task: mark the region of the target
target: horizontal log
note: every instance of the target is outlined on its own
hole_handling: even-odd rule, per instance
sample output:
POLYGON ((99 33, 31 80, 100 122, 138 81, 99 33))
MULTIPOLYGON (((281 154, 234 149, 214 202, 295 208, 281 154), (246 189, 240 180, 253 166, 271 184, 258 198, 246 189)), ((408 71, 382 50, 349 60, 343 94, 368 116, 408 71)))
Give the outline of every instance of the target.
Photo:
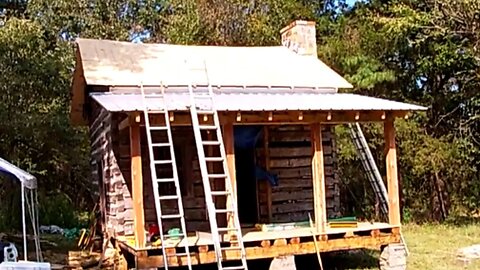
POLYGON ((281 178, 279 181, 279 185, 277 186, 272 187, 272 191, 275 191, 287 188, 311 188, 312 186, 312 180, 311 176, 303 176, 305 177, 291 178, 281 178))
POLYGON ((276 168, 269 170, 273 173, 277 175, 280 179, 287 178, 309 177, 311 177, 312 173, 312 169, 310 163, 308 166, 295 168, 276 168))
POLYGON ((279 222, 277 223, 284 222, 293 222, 304 221, 308 220, 308 211, 305 211, 303 212, 286 213, 282 214, 276 214, 272 216, 272 222, 279 222))
POLYGON ((270 162, 270 168, 284 168, 299 167, 303 167, 311 165, 311 161, 312 162, 310 157, 306 158, 302 158, 284 159, 271 159, 270 162))
POLYGON ((270 158, 287 158, 300 157, 311 157, 312 153, 311 147, 271 147, 270 149, 269 147, 269 152, 270 158))
POLYGON ((285 201, 293 200, 297 201, 301 201, 310 200, 313 198, 313 193, 312 189, 304 189, 306 190, 295 191, 291 191, 273 192, 272 195, 272 202, 285 201))
POLYGON ((286 131, 284 132, 274 132, 270 133, 270 141, 273 142, 310 142, 310 136, 311 136, 309 131, 286 131))
POLYGON ((302 202, 295 203, 279 204, 272 205, 272 213, 275 214, 279 214, 296 212, 300 212, 309 211, 313 210, 313 200, 310 201, 302 202))

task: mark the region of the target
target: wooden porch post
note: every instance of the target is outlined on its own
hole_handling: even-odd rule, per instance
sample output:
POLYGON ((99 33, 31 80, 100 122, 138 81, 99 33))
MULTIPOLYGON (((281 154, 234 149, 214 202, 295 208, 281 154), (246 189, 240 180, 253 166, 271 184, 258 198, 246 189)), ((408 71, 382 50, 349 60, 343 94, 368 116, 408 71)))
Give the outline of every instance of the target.
POLYGON ((313 154, 312 159, 312 173, 313 187, 314 205, 314 209, 315 227, 318 232, 325 232, 327 220, 326 207, 325 179, 324 168, 324 162, 322 142, 321 125, 317 123, 311 125, 311 132, 312 150, 313 154))
MULTIPOLYGON (((230 178, 232 190, 234 197, 227 196, 226 205, 232 204, 232 200, 237 200, 236 174, 235 160, 234 139, 234 129, 232 123, 224 124, 223 137, 226 154, 226 159, 228 167, 228 171, 230 178)), ((231 213, 227 213, 227 228, 234 228, 234 219, 231 213)))
POLYGON ((145 247, 145 231, 143 199, 143 188, 142 165, 141 152, 140 129, 139 123, 132 119, 130 127, 130 144, 132 189, 132 195, 134 214, 134 224, 135 246, 139 248, 145 247))
POLYGON ((395 137, 394 118, 388 117, 384 124, 384 130, 386 153, 386 171, 388 190, 388 198, 389 220, 390 225, 401 225, 401 219, 399 203, 398 174, 397 176, 397 163, 396 150, 395 137))

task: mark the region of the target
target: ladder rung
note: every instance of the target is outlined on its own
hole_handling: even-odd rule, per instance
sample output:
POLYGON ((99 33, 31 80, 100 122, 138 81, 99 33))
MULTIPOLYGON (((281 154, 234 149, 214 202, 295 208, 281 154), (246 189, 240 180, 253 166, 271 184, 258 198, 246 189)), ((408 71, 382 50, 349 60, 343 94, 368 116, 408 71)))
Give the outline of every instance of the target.
POLYGON ((215 209, 215 212, 218 213, 222 214, 223 213, 230 213, 235 212, 231 209, 215 209))
POLYGON ((247 269, 242 265, 240 266, 233 266, 223 267, 223 270, 238 270, 247 269))
POLYGON ((213 146, 220 145, 220 142, 218 141, 203 141, 202 144, 205 145, 210 145, 208 146, 212 145, 213 146))
POLYGON ((197 98, 212 98, 212 96, 208 94, 202 94, 204 95, 201 94, 199 95, 195 95, 192 97, 197 98))
POLYGON ((159 200, 174 200, 180 198, 176 195, 167 195, 163 196, 159 196, 159 200))
POLYGON ((222 250, 239 250, 243 249, 239 246, 231 246, 227 247, 221 247, 222 250))
POLYGON ((164 126, 151 126, 150 129, 152 131, 163 131, 168 130, 168 127, 164 126))
POLYGON ((199 128, 202 130, 214 130, 218 128, 216 126, 206 125, 199 125, 199 128))
POLYGON ((170 143, 152 143, 151 146, 154 147, 167 147, 171 145, 170 143))
POLYGON ((159 183, 168 183, 175 182, 175 179, 171 178, 159 178, 155 180, 159 183))
POLYGON ((204 115, 211 115, 215 114, 215 111, 209 110, 199 110, 198 109, 197 114, 204 115))
POLYGON ((224 232, 237 231, 237 229, 236 228, 228 227, 219 227, 217 228, 218 232, 224 232))
POLYGON ((210 162, 220 162, 224 160, 223 157, 205 157, 205 161, 210 162))
POLYGON ((152 162, 157 165, 160 164, 170 164, 174 161, 170 160, 156 160, 152 162))
POLYGON ((247 269, 242 265, 240 266, 233 266, 223 267, 223 270, 238 270, 247 269))
POLYGON ((209 174, 208 176, 210 179, 217 178, 217 179, 220 178, 225 178, 228 176, 224 174, 209 174))
POLYGON ((211 195, 216 196, 225 196, 231 194, 227 191, 211 191, 211 195))
POLYGON ((183 217, 179 214, 173 214, 169 215, 162 215, 161 218, 164 219, 172 219, 179 218, 183 217))

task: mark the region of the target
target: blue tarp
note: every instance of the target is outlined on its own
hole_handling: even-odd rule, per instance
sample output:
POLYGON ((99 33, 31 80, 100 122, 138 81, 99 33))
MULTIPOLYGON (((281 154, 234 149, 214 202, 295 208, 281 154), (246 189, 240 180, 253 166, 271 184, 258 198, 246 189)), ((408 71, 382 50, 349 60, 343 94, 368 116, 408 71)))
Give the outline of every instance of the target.
POLYGON ((14 178, 20 181, 26 187, 24 188, 32 189, 36 189, 37 187, 37 182, 35 177, 27 172, 19 168, 5 160, 4 159, 0 158, 0 174, 6 175, 8 177, 14 178))

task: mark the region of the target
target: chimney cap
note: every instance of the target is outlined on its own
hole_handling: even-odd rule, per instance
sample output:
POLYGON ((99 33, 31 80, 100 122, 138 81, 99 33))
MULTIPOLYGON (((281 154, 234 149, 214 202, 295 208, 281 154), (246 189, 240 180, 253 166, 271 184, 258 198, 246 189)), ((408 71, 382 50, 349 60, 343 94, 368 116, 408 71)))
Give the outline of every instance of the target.
POLYGON ((280 32, 282 34, 287 31, 291 29, 296 26, 300 25, 309 26, 315 26, 315 22, 313 21, 299 20, 295 20, 288 25, 281 29, 280 32))

